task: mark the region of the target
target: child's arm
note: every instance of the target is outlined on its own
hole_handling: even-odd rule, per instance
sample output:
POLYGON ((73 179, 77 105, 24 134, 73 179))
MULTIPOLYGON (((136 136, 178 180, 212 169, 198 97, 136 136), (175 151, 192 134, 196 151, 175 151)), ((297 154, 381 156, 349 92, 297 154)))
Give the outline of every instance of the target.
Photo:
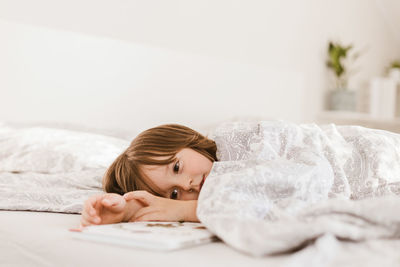
POLYGON ((146 191, 132 191, 134 192, 129 192, 124 195, 125 201, 137 200, 141 202, 144 206, 144 207, 135 212, 129 220, 130 221, 181 221, 200 222, 196 214, 197 204, 197 200, 174 200, 166 198, 158 197, 151 194, 146 191))

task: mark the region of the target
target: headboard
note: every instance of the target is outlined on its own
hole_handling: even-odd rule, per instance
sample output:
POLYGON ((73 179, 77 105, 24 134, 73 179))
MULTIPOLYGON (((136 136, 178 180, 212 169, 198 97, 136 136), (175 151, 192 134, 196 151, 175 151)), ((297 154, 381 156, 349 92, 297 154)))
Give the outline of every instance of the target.
POLYGON ((23 24, 0 20, 0 29, 6 42, 0 42, 0 72, 2 76, 0 80, 0 121, 27 122, 61 122, 86 125, 99 128, 138 129, 140 130, 164 123, 181 123, 195 128, 239 117, 249 117, 297 120, 301 119, 304 103, 301 89, 304 85, 302 74, 278 68, 267 69, 256 65, 251 65, 220 58, 210 57, 114 39, 23 24))

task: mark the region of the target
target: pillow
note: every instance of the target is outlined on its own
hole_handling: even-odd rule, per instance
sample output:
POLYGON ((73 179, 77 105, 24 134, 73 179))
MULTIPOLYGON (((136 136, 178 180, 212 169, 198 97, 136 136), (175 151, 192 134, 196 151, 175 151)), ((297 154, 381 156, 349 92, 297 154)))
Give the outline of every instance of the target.
POLYGON ((36 127, 57 129, 61 129, 73 131, 78 132, 83 132, 102 135, 110 136, 122 139, 130 140, 139 133, 137 129, 129 129, 131 130, 116 128, 103 128, 93 127, 85 124, 64 122, 44 121, 35 121, 33 122, 0 122, 0 127, 2 126, 11 128, 15 129, 30 128, 36 127))
POLYGON ((17 129, 0 124, 0 171, 11 172, 30 172, 53 173, 76 171, 100 168, 107 168, 119 154, 123 152, 129 145, 129 141, 113 137, 90 133, 80 132, 62 129, 56 129, 40 127, 17 129))

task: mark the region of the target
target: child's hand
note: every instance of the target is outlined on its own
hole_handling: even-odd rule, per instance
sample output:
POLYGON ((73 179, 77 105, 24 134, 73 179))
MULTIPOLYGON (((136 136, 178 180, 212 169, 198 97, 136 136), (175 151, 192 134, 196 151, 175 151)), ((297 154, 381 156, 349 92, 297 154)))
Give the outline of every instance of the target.
POLYGON ((132 191, 134 192, 129 192, 124 195, 125 200, 130 201, 134 199, 139 201, 145 206, 140 209, 131 217, 129 221, 192 221, 197 222, 199 221, 196 215, 197 200, 187 200, 189 201, 175 200, 155 196, 145 191, 132 191))
POLYGON ((81 227, 84 227, 90 225, 104 224, 115 223, 123 221, 125 214, 126 200, 120 195, 113 193, 107 193, 105 194, 93 196, 86 200, 82 212, 81 223, 81 227))

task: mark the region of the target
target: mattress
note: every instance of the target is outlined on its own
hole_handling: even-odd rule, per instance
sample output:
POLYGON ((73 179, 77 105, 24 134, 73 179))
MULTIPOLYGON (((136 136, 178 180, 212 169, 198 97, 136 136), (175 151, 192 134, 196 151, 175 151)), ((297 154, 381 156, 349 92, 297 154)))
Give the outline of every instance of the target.
POLYGON ((281 264, 286 257, 255 258, 238 252, 221 242, 217 242, 170 252, 161 252, 117 246, 75 239, 68 230, 79 225, 80 215, 44 212, 12 211, 0 211, 0 235, 1 239, 0 246, 0 266, 130 266, 219 266, 223 265, 232 266, 261 266, 281 264))
POLYGON ((373 240, 359 243, 338 241, 332 237, 327 236, 299 251, 291 253, 265 257, 254 257, 244 254, 233 249, 222 242, 216 242, 175 251, 167 252, 151 251, 74 239, 68 229, 75 227, 79 224, 80 215, 59 213, 23 211, 0 211, 0 266, 138 266, 203 266, 305 266, 354 266, 361 265, 366 266, 398 266, 400 259, 400 240, 373 240))

